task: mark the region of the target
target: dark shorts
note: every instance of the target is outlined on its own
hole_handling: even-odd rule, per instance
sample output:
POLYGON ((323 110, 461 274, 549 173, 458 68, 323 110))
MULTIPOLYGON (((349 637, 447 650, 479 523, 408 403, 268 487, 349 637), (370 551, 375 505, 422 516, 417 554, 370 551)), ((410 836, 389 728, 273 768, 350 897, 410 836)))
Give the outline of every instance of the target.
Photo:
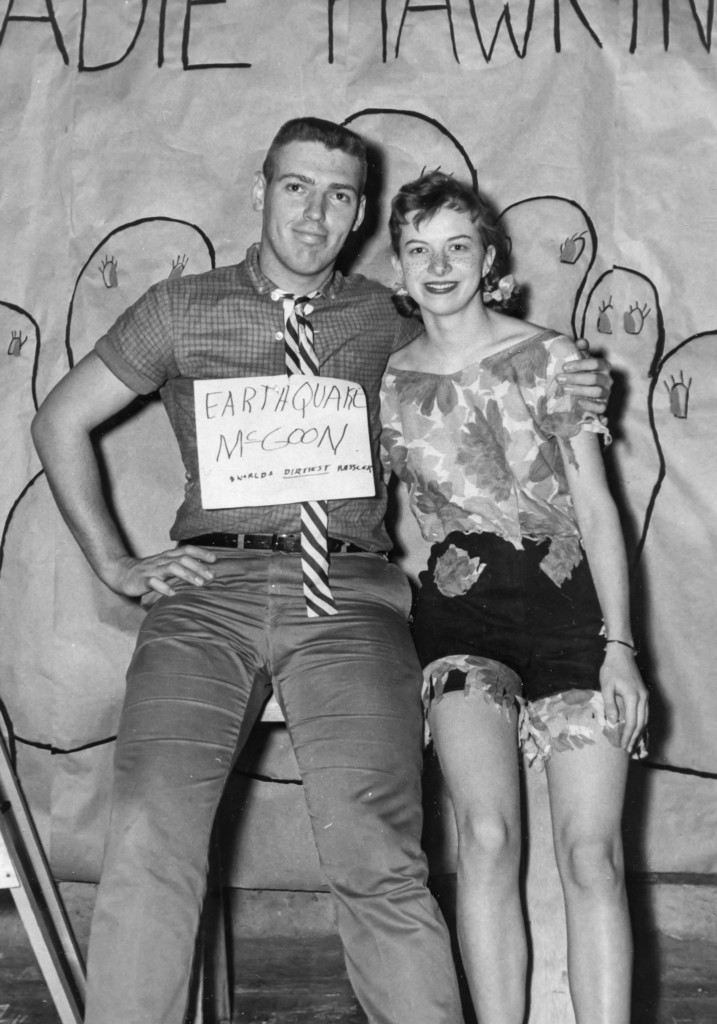
MULTIPOLYGON (((539 567, 548 550, 549 542, 524 541, 524 551, 492 533, 464 534, 455 532, 432 548, 427 568, 420 575, 421 587, 417 599, 414 618, 414 639, 423 667, 443 658, 460 655, 489 659, 507 666, 521 678, 523 699, 531 701, 571 690, 600 690, 599 671, 604 656, 603 617, 586 558, 572 571, 572 575, 558 587, 539 567)), ((442 692, 464 688, 465 672, 451 671, 442 692)))

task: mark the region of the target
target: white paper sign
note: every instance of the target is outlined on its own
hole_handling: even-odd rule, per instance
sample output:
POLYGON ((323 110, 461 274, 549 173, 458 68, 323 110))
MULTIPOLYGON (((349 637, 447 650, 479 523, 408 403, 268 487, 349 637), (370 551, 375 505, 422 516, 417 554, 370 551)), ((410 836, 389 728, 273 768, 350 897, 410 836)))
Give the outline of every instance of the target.
POLYGON ((200 483, 203 508, 210 509, 281 504, 310 500, 373 496, 375 492, 365 392, 359 384, 329 377, 310 377, 297 374, 248 378, 200 380, 194 382, 195 413, 200 483))

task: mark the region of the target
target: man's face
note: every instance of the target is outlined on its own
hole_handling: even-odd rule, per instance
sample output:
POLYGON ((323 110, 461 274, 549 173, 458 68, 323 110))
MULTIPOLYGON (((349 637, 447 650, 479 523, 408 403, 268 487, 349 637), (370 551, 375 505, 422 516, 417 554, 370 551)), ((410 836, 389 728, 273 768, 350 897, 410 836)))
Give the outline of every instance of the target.
POLYGON ((272 179, 268 182, 260 171, 256 173, 253 190, 253 208, 263 213, 260 261, 262 270, 278 287, 302 295, 320 286, 330 273, 349 233, 357 228, 363 220, 365 199, 361 194, 361 166, 357 159, 340 150, 330 150, 320 143, 295 141, 277 151, 272 179))

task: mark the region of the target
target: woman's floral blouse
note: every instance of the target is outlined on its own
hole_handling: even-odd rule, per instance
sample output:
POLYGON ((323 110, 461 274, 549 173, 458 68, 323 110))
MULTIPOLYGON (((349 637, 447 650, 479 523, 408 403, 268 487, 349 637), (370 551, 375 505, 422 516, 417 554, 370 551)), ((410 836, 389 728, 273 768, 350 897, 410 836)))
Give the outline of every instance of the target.
POLYGON ((407 486, 411 509, 417 518, 424 538, 431 543, 442 540, 454 530, 465 533, 492 531, 521 549, 523 537, 538 541, 551 539, 551 546, 540 567, 559 586, 582 558, 579 533, 564 470, 563 457, 573 458, 569 439, 584 429, 609 435, 603 418, 582 410, 574 397, 565 393, 556 378, 565 360, 580 356, 573 342, 551 330, 540 330, 533 336, 454 373, 445 375, 387 367, 382 386, 382 450, 385 468, 394 471, 407 486))

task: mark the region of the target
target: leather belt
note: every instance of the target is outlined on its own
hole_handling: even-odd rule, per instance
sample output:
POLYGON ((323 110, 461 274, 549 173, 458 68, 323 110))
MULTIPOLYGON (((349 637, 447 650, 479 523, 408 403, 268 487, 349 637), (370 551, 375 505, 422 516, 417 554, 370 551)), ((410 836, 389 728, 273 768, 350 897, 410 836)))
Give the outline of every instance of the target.
MULTIPOLYGON (((198 546, 264 550, 287 553, 301 553, 301 537, 300 533, 284 534, 239 534, 214 532, 181 540, 180 545, 194 545, 198 546)), ((371 553, 386 557, 386 552, 370 552, 366 549, 330 536, 327 540, 329 554, 352 553, 371 553)))

